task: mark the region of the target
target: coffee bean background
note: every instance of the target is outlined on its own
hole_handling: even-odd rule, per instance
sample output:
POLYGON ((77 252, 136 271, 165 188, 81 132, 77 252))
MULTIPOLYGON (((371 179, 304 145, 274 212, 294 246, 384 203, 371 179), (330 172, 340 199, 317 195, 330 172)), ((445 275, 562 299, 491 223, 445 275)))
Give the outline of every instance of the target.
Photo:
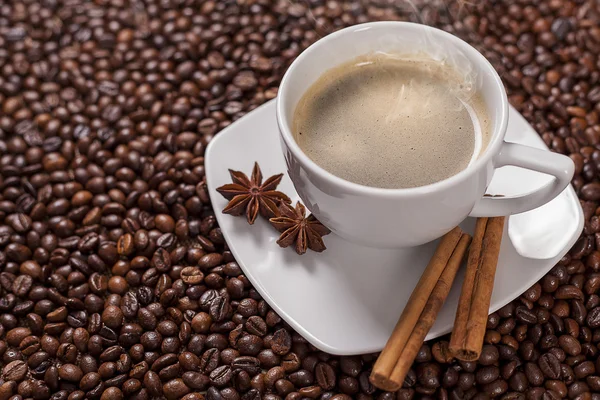
POLYGON ((600 62, 600 5, 594 0, 445 1, 197 0, 39 0, 4 0, 0 8, 0 400, 42 399, 246 399, 488 399, 600 399, 600 217, 600 62), (463 363, 447 358, 447 337, 425 344, 398 394, 377 392, 367 379, 376 355, 337 357, 317 351, 280 319, 254 290, 229 251, 214 216, 204 180, 204 151, 211 138, 234 120, 276 96, 278 84, 289 63, 310 43, 339 28, 366 21, 398 19, 425 23, 452 32, 478 47, 502 75, 512 104, 529 120, 552 150, 570 156, 577 166, 573 183, 584 209, 586 224, 581 238, 553 270, 516 300, 489 316, 484 350, 479 362, 463 363))

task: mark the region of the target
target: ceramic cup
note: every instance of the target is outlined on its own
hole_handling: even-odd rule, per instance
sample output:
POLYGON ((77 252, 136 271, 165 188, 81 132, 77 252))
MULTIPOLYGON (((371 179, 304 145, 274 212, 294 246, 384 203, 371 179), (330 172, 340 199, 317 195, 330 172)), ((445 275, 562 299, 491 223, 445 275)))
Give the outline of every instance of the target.
POLYGON ((321 222, 341 237, 360 244, 377 247, 404 247, 420 245, 442 236, 468 216, 501 216, 524 212, 538 207, 550 201, 565 189, 574 174, 574 165, 569 157, 504 141, 508 119, 508 100, 500 78, 492 66, 478 51, 457 37, 432 27, 404 22, 376 22, 349 27, 327 36, 306 49, 290 66, 281 83, 277 99, 277 117, 282 148, 290 177, 302 201, 321 222), (333 175, 314 163, 300 148, 294 138, 291 130, 293 114, 297 104, 305 92, 325 71, 357 57, 377 51, 399 54, 425 53, 433 58, 449 62, 459 71, 470 74, 483 97, 491 123, 491 139, 485 151, 463 171, 442 181, 420 187, 401 189, 386 189, 369 187, 350 182, 333 175), (533 192, 517 197, 483 197, 495 170, 507 164, 555 176, 552 183, 533 192))

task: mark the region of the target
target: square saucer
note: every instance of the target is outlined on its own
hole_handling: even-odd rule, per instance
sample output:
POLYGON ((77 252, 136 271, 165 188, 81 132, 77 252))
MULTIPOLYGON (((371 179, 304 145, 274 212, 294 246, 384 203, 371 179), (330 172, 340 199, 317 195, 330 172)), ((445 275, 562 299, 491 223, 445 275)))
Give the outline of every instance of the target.
MULTIPOLYGON (((283 172, 284 177, 278 189, 289 195, 294 203, 300 199, 286 173, 286 166, 281 150, 273 100, 248 114, 219 133, 210 143, 205 154, 206 177, 210 196, 218 221, 228 245, 243 271, 259 293, 285 321, 317 348, 336 355, 360 354, 380 351, 384 346, 415 285, 436 247, 437 242, 406 249, 375 249, 348 242, 333 234, 323 237, 328 250, 321 253, 308 252, 301 257, 290 248, 281 248, 276 244, 279 234, 266 220, 259 217, 254 225, 248 225, 245 218, 219 213, 228 202, 214 189, 230 181, 228 169, 240 170, 250 175, 255 160, 260 164, 264 177, 283 172)), ((542 207, 509 218, 501 250, 490 310, 495 311, 518 296, 546 274, 577 240, 583 228, 583 214, 575 191, 569 186, 555 199, 542 207)), ((488 190, 488 194, 519 195, 548 184, 552 178, 546 175, 513 167, 503 167, 496 172, 488 190)), ((451 332, 464 272, 461 268, 446 302, 426 339, 431 339, 451 332)), ((506 140, 544 149, 548 149, 536 132, 516 110, 511 106, 506 140)), ((473 233, 475 219, 468 218, 460 225, 465 232, 473 233)))

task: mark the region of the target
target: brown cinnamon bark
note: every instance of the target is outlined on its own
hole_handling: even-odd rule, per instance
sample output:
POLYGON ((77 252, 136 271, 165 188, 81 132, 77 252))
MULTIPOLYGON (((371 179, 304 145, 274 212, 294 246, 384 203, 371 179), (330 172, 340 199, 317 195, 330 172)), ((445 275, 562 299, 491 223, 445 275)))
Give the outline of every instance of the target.
POLYGON ((435 319, 448 294, 457 271, 463 258, 470 241, 470 236, 463 233, 458 227, 444 236, 413 292, 391 336, 373 368, 370 380, 378 388, 389 391, 396 391, 401 387, 407 372, 435 319))
POLYGON ((486 328, 488 312, 492 293, 504 226, 505 217, 495 217, 493 218, 481 218, 477 220, 473 241, 470 248, 466 272, 457 310, 454 327, 451 337, 449 347, 451 353, 460 360, 467 361, 473 361, 478 359, 481 353, 486 328))
POLYGON ((458 353, 462 358, 466 357, 470 358, 474 356, 473 354, 465 354, 463 349, 466 338, 467 332, 466 328, 470 314, 473 294, 477 273, 480 267, 481 255, 481 251, 486 228, 488 221, 488 217, 477 219, 474 233, 470 248, 465 275, 461 292, 459 299, 453 330, 449 347, 450 351, 456 358, 458 353))

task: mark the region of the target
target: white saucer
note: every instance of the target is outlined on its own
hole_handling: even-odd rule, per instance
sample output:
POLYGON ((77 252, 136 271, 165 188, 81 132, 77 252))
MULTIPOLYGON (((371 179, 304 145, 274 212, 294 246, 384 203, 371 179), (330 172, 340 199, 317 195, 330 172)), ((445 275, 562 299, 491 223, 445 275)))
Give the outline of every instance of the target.
MULTIPOLYGON (((333 354, 344 355, 374 352, 382 349, 436 245, 432 243, 412 249, 385 250, 362 247, 345 241, 333 234, 323 237, 328 250, 320 254, 309 251, 301 257, 290 248, 282 249, 275 243, 279 233, 260 217, 253 226, 248 225, 245 218, 218 213, 228 202, 214 189, 230 181, 229 168, 250 174, 254 162, 258 161, 265 177, 287 171, 281 151, 275 114, 275 102, 271 101, 231 125, 216 136, 209 145, 205 157, 206 175, 211 199, 220 226, 231 250, 246 275, 261 295, 285 321, 317 348, 333 354)), ((570 185, 559 197, 541 208, 509 218, 509 234, 503 242, 491 305, 492 312, 518 296, 548 272, 575 242, 583 228, 583 215, 577 197, 570 185)), ((507 195, 520 194, 545 184, 551 179, 543 174, 506 167, 497 171, 487 193, 507 195)), ((461 270, 447 300, 427 338, 431 339, 451 331, 463 275, 461 270)), ((541 139, 517 111, 511 108, 507 140, 546 149, 541 139)), ((295 203, 298 197, 287 174, 278 188, 290 196, 295 203)), ((472 234, 474 219, 467 219, 460 226, 472 234)))

